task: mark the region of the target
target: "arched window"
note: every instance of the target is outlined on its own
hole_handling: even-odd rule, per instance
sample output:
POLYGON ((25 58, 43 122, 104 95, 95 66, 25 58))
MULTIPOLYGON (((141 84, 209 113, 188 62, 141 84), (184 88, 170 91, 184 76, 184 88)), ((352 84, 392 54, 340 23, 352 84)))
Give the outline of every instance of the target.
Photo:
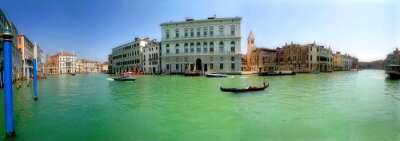
POLYGON ((170 49, 169 46, 170 48, 169 44, 166 44, 166 53, 169 54, 170 50, 170 49))
POLYGON ((207 32, 208 32, 206 27, 204 27, 203 31, 203 35, 206 36, 207 36, 207 32))
POLYGON ((194 51, 194 43, 190 43, 190 52, 193 53, 194 51))
POLYGON ((175 45, 176 52, 174 53, 178 54, 179 52, 179 44, 175 44, 175 45))
POLYGON ((188 43, 185 43, 184 46, 184 52, 187 53, 188 51, 188 43))
POLYGON ((207 42, 204 42, 203 45, 203 52, 207 52, 207 42))
POLYGON ((231 52, 235 52, 235 42, 233 41, 232 40, 230 45, 231 49, 231 52))
POLYGON ((214 27, 210 27, 210 36, 213 36, 214 27))
POLYGON ((201 52, 201 44, 202 43, 198 42, 196 44, 196 51, 197 53, 201 52))
POLYGON ((224 44, 221 40, 221 42, 219 42, 219 52, 223 52, 224 50, 224 44))
POLYGON ((210 52, 213 53, 214 51, 214 42, 210 42, 209 47, 210 52))

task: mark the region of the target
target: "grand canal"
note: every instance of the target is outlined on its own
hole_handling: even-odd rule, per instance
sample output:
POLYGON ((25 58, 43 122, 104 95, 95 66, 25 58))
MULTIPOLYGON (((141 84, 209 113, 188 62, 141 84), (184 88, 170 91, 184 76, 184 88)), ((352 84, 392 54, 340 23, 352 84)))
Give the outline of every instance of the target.
MULTIPOLYGON (((252 75, 232 76, 225 78, 217 78, 170 76, 140 76, 136 82, 131 83, 110 81, 109 76, 104 74, 64 75, 48 76, 47 80, 39 81, 38 89, 39 101, 32 101, 32 87, 26 87, 26 82, 19 90, 14 85, 14 107, 16 136, 11 140, 138 140, 143 141, 166 140, 305 140, 350 140, 355 141, 400 140, 400 80, 388 80, 382 70, 366 70, 356 72, 341 72, 314 74, 300 74, 293 76, 269 77, 261 77, 252 75), (264 80, 268 80, 271 84, 267 90, 263 91, 236 94, 219 92, 219 84, 229 87, 245 86, 251 84, 260 84, 264 80)), ((4 110, 3 95, 0 99, 0 133, 4 133, 4 110)))

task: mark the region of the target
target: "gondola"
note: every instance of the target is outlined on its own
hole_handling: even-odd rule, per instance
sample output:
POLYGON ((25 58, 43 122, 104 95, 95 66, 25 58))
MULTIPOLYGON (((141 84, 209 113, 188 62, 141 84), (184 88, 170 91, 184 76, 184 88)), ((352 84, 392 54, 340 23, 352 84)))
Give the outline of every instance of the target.
POLYGON ((220 86, 220 90, 224 92, 245 92, 254 91, 258 91, 266 89, 269 85, 269 82, 265 82, 264 81, 263 86, 251 86, 243 88, 224 88, 220 86))

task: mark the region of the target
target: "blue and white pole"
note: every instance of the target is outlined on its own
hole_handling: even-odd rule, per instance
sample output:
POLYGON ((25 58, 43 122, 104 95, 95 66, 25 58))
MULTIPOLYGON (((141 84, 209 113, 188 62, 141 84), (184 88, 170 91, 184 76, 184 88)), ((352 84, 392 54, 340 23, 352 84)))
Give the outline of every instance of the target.
POLYGON ((33 87, 34 93, 34 100, 38 100, 37 93, 37 46, 35 41, 34 51, 33 64, 33 81, 34 89, 33 87))
POLYGON ((0 35, 3 39, 3 50, 4 64, 3 62, 4 68, 4 98, 5 116, 6 136, 10 137, 15 135, 13 119, 13 112, 12 83, 12 41, 14 36, 7 27, 5 31, 0 35))

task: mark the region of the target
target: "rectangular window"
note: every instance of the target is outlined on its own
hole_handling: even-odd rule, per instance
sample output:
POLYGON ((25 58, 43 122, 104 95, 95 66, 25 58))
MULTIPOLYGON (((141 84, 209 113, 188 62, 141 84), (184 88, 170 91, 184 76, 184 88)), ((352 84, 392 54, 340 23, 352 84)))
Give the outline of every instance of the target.
POLYGON ((231 65, 231 69, 234 70, 235 68, 235 64, 233 62, 231 65))
POLYGON ((210 36, 213 36, 213 28, 210 28, 210 36))
POLYGON ((220 27, 219 30, 219 35, 222 36, 223 34, 223 27, 220 27))
POLYGON ((213 69, 213 64, 211 62, 210 67, 210 69, 213 69))
POLYGON ((223 57, 220 57, 220 61, 223 61, 223 57))
POLYGON ((169 31, 166 31, 165 36, 166 34, 167 40, 169 37, 169 31))
POLYGON ((200 36, 200 28, 198 28, 197 30, 196 28, 197 36, 200 36))
POLYGON ((203 35, 206 36, 207 36, 207 29, 203 29, 203 33, 204 31, 203 35))
POLYGON ((235 57, 231 57, 231 61, 235 61, 235 57))
POLYGON ((180 37, 179 36, 179 30, 176 30, 176 38, 180 37))
POLYGON ((223 70, 223 63, 220 63, 220 70, 223 70))
POLYGON ((176 64, 175 69, 178 70, 179 70, 179 64, 176 64))

